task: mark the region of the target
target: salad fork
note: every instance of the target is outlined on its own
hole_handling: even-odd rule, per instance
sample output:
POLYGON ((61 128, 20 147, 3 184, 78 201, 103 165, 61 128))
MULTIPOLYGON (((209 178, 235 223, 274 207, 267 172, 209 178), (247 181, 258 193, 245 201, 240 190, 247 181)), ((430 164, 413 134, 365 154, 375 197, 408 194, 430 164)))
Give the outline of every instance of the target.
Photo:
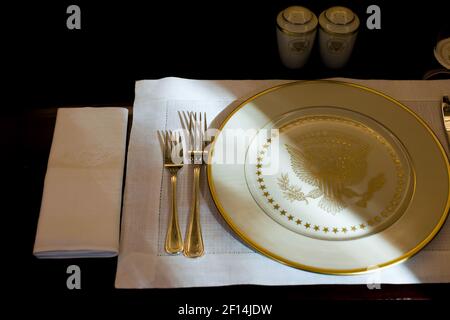
POLYGON ((179 145, 181 146, 181 135, 166 131, 164 140, 164 167, 169 171, 171 179, 171 209, 165 242, 165 251, 170 254, 180 254, 183 250, 183 246, 182 237, 178 220, 176 195, 177 183, 177 172, 183 167, 183 163, 180 160, 180 163, 174 162, 172 156, 174 148, 179 145))

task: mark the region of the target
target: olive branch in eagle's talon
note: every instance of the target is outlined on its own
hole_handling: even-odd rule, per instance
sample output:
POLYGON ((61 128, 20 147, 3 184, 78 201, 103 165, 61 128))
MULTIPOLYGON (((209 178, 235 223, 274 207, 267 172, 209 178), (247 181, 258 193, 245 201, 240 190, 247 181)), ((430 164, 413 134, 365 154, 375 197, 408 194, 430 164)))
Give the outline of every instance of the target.
POLYGON ((316 189, 312 190, 306 194, 302 190, 301 188, 295 185, 290 184, 288 173, 284 174, 282 173, 278 180, 278 184, 285 198, 291 202, 296 201, 305 201, 308 205, 308 198, 315 199, 323 195, 322 191, 320 189, 316 189))

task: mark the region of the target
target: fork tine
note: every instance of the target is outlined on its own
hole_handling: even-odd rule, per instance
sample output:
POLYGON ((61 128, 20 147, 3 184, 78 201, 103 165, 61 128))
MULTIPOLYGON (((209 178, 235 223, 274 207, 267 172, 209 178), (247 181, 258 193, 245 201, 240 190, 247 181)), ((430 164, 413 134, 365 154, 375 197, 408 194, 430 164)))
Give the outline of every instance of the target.
POLYGON ((168 130, 168 146, 169 158, 171 153, 172 147, 172 131, 170 130, 168 130))
POLYGON ((202 139, 202 131, 200 125, 200 124, 202 120, 202 114, 200 113, 198 113, 198 118, 197 115, 197 111, 195 114, 196 118, 195 125, 196 132, 195 139, 195 149, 197 152, 200 148, 201 147, 200 142, 202 139))
POLYGON ((197 151, 201 150, 202 132, 201 127, 202 117, 201 113, 198 113, 197 130, 197 136, 196 147, 197 151))
POLYGON ((193 121, 193 117, 192 112, 189 112, 189 145, 188 147, 191 152, 194 146, 194 136, 193 125, 194 127, 193 121))
POLYGON ((176 145, 175 144, 175 133, 172 133, 171 144, 171 156, 172 158, 173 149, 174 149, 176 145))
POLYGON ((207 125, 206 112, 204 112, 203 122, 202 131, 202 148, 203 152, 206 146, 206 139, 207 125))
POLYGON ((196 147, 197 135, 197 114, 196 116, 195 112, 191 112, 192 119, 192 123, 191 140, 191 145, 192 151, 194 151, 196 147))
POLYGON ((168 162, 170 162, 171 158, 171 134, 172 134, 170 130, 168 132, 168 142, 167 147, 168 145, 167 152, 168 162))
POLYGON ((169 148, 168 143, 169 143, 168 140, 168 131, 165 131, 164 140, 164 161, 167 162, 168 158, 168 146, 169 148))
POLYGON ((177 145, 177 134, 176 130, 173 134, 172 139, 172 149, 176 148, 175 149, 176 151, 177 145))
POLYGON ((203 151, 203 136, 204 134, 203 129, 203 125, 202 114, 200 111, 200 121, 198 123, 198 133, 199 137, 198 146, 201 151, 203 151))
POLYGON ((171 141, 170 154, 171 158, 172 158, 172 154, 174 146, 174 134, 172 130, 171 133, 171 137, 170 141, 171 139, 170 143, 171 141))
POLYGON ((184 151, 183 148, 184 150, 182 143, 181 131, 178 135, 178 139, 177 142, 180 146, 180 156, 183 158, 184 153, 182 152, 184 151))
POLYGON ((174 145, 177 152, 177 156, 178 158, 180 154, 179 145, 179 140, 180 134, 177 130, 175 133, 174 145))
POLYGON ((206 111, 204 114, 204 132, 208 131, 207 130, 207 126, 206 111))
POLYGON ((188 112, 188 131, 191 132, 192 126, 192 113, 190 112, 188 112))

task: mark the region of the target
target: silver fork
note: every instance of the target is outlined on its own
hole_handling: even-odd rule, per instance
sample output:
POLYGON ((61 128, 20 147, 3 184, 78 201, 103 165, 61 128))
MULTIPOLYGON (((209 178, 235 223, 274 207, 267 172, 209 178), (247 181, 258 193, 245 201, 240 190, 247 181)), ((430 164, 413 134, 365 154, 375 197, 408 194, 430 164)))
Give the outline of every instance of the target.
POLYGON ((183 244, 181 232, 178 219, 176 195, 177 183, 177 173, 183 166, 182 162, 178 163, 173 162, 172 153, 175 146, 180 145, 181 147, 181 135, 166 131, 164 139, 164 167, 169 171, 171 179, 171 191, 172 195, 171 200, 171 209, 165 242, 165 251, 170 254, 180 254, 183 250, 183 244))
POLYGON ((184 256, 192 258, 199 257, 204 254, 204 248, 200 220, 200 204, 199 200, 200 190, 199 186, 201 166, 204 162, 203 157, 206 144, 204 137, 207 129, 206 117, 206 113, 203 114, 203 120, 201 113, 197 114, 198 113, 189 112, 189 122, 188 127, 190 138, 190 155, 193 166, 193 171, 194 175, 193 180, 193 196, 189 221, 184 243, 184 256))

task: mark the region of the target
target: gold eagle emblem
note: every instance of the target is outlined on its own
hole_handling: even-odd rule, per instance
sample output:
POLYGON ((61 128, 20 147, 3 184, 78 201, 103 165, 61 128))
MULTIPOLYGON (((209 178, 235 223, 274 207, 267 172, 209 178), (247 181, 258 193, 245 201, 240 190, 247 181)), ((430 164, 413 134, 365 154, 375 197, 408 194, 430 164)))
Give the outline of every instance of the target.
POLYGON ((318 206, 327 212, 335 214, 348 206, 347 199, 357 197, 358 201, 355 204, 361 207, 366 207, 373 194, 383 186, 385 182, 384 174, 379 174, 371 179, 368 184, 367 189, 364 193, 357 193, 349 187, 361 183, 366 176, 368 167, 367 158, 369 151, 369 146, 355 137, 336 131, 320 131, 306 134, 299 137, 297 147, 285 144, 286 149, 290 156, 291 169, 299 179, 315 188, 305 195, 299 187, 290 185, 287 174, 282 175, 278 180, 278 184, 283 192, 284 197, 291 201, 298 200, 308 203, 307 198, 315 199, 320 198, 318 206))

